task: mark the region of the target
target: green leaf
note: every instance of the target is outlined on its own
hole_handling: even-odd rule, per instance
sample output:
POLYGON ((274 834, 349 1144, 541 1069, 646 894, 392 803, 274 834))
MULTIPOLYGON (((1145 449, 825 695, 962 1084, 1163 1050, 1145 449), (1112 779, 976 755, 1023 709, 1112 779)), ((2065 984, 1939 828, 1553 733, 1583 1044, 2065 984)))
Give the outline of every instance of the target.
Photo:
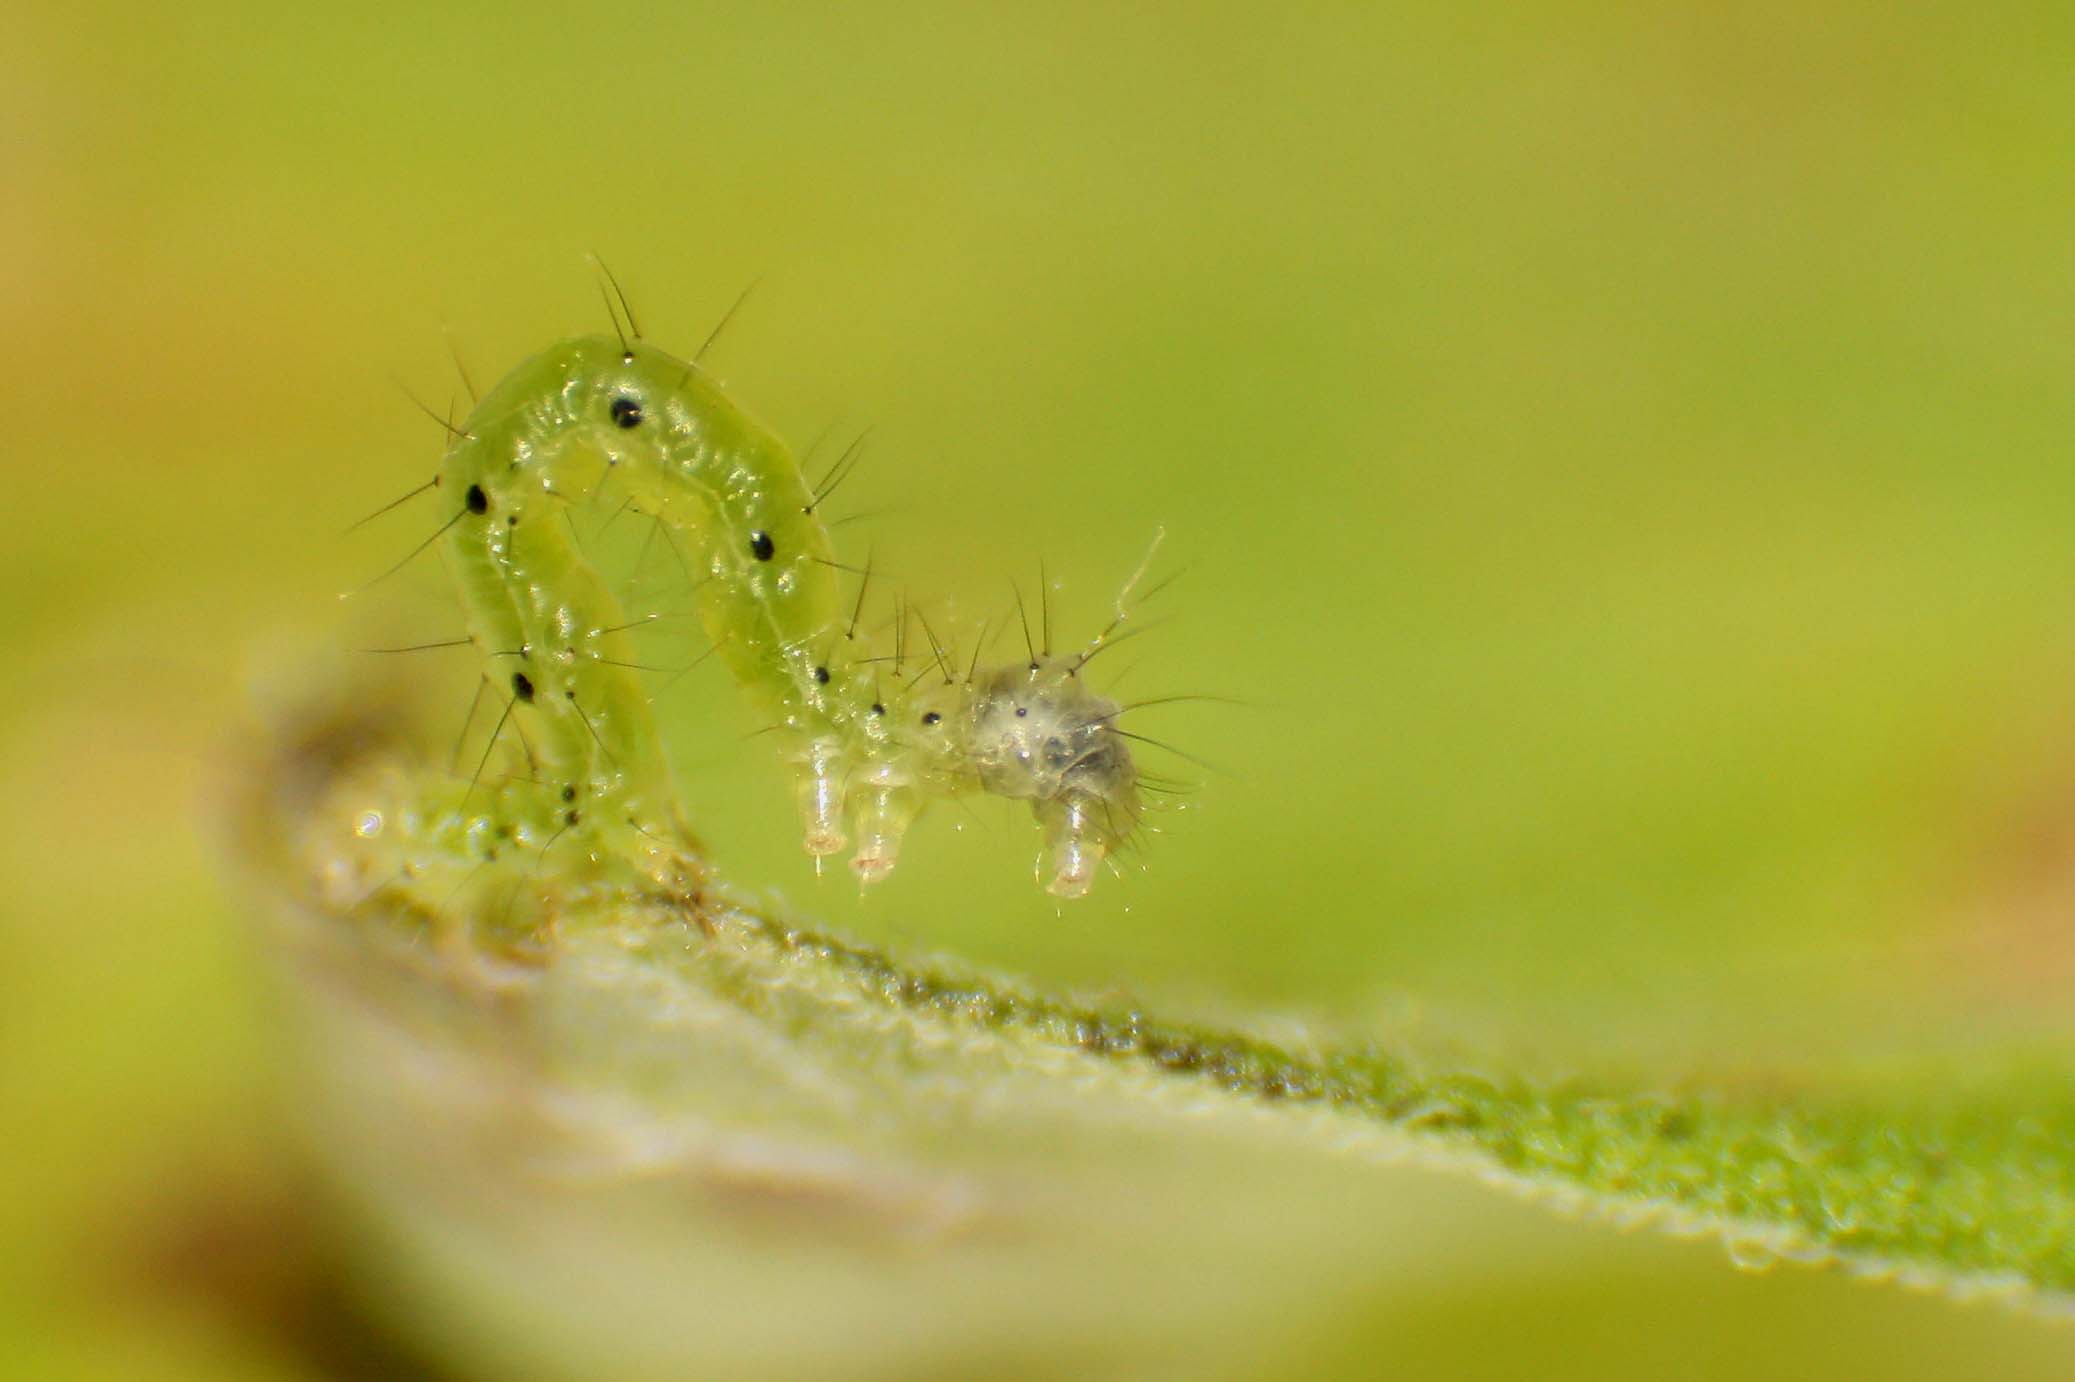
POLYGON ((442 1331, 465 1330, 464 1356, 642 1368, 827 1363, 894 1329, 908 1347, 988 1359, 1020 1357, 1062 1317, 1091 1357, 1124 1356, 1147 1318, 1189 1319, 1192 1344, 1214 1350, 1221 1324, 1316 1297, 1344 1274, 1376 1271, 1380 1240, 1350 1229, 1371 1215, 1381 1237, 1405 1214, 1403 1175, 1380 1167, 1413 1160, 1617 1221, 1718 1236, 1739 1266, 1831 1262, 1855 1274, 2061 1306, 2075 1286, 2074 1108, 2056 1081, 2014 1073, 1927 1101, 1916 1084, 1789 1088, 1650 1087, 1609 1077, 1546 1077, 1452 1054, 1265 1023, 1235 1029, 1041 993, 993 976, 873 951, 721 897, 696 909, 607 892, 567 898, 553 929, 522 944, 386 903, 328 907, 273 838, 299 807, 276 796, 257 814, 306 1032, 314 1139, 381 1244, 382 1271, 442 1331), (768 1317, 719 1306, 749 1296, 791 1322, 776 1341, 768 1317))

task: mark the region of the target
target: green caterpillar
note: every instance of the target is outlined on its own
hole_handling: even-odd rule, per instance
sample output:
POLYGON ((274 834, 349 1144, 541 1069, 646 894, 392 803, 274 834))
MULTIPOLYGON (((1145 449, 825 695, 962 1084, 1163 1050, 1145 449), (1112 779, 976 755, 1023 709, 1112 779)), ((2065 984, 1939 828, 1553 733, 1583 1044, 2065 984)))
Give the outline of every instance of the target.
POLYGON ((923 620, 928 656, 905 666, 911 613, 903 603, 887 649, 860 626, 870 572, 850 599, 816 497, 786 446, 738 407, 702 368, 621 335, 565 340, 518 366, 485 395, 454 433, 433 488, 459 500, 442 540, 462 596, 468 632, 501 708, 476 773, 459 793, 401 803, 391 782, 387 807, 356 812, 363 838, 400 813, 411 847, 394 866, 399 876, 440 882, 440 851, 482 864, 557 848, 580 860, 575 876, 605 886, 694 895, 706 872, 683 822, 628 630, 635 626, 576 543, 570 509, 609 502, 655 519, 697 575, 697 612, 714 649, 779 730, 803 824, 805 850, 818 860, 854 846, 850 865, 864 884, 884 879, 896 866, 905 834, 930 799, 980 792, 1029 802, 1043 831, 1048 891, 1076 898, 1142 824, 1141 783, 1115 703, 1089 690, 1080 673, 1126 616, 1072 656, 1029 644, 1021 662, 961 667, 923 620), (527 771, 493 784, 481 780, 491 752, 508 735, 520 744, 527 771))

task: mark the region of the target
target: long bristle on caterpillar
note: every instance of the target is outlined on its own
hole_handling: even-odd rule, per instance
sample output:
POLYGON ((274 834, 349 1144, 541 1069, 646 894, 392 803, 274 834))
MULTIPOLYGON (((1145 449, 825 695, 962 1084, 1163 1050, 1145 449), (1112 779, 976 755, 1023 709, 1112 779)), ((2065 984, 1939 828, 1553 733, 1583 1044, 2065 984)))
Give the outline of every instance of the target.
POLYGON ((691 577, 696 611, 715 652, 776 727, 800 812, 805 850, 818 859, 852 849, 851 868, 867 884, 894 871, 906 833, 930 799, 978 792, 1029 802, 1044 834, 1047 888, 1061 898, 1085 894, 1099 868, 1138 831, 1143 811, 1137 770, 1114 703, 1088 689, 1080 670, 1118 635, 1125 612, 1084 649, 1052 653, 1049 604, 1039 610, 1042 641, 1026 640, 1025 658, 1005 665, 956 664, 931 630, 909 645, 912 612, 902 600, 890 651, 858 633, 873 566, 839 562, 819 508, 855 466, 860 437, 812 487, 784 443, 740 409, 702 367, 644 344, 627 313, 624 331, 564 341, 522 363, 489 390, 453 433, 434 487, 458 505, 438 535, 461 590, 466 623, 502 712, 484 758, 507 731, 525 747, 538 840, 627 835, 651 841, 685 838, 630 632, 646 620, 628 617, 578 546, 568 512, 611 492, 612 518, 628 510, 648 518, 691 577))

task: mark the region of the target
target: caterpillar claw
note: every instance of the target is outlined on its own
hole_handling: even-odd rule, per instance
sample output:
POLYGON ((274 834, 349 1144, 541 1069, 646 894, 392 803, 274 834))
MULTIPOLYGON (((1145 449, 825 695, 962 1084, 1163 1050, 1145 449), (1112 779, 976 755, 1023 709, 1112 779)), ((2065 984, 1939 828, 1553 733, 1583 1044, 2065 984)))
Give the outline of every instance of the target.
POLYGON ((1062 898, 1077 898, 1087 895, 1100 864, 1119 843, 1109 825, 1100 799, 1074 793, 1039 805, 1038 814, 1047 836, 1047 854, 1053 875, 1046 888, 1051 895, 1062 898))
POLYGON ((817 859, 841 853, 848 843, 843 826, 841 782, 842 773, 840 748, 833 740, 821 739, 813 742, 800 760, 796 775, 796 793, 804 826, 803 847, 807 854, 817 859))
POLYGON ((1075 899, 1086 896, 1091 887, 1094 869, 1085 852, 1070 846, 1055 857, 1055 873, 1045 890, 1050 894, 1063 899, 1075 899))
POLYGON ((852 791, 850 817, 856 828, 859 843, 850 865, 862 884, 867 885, 885 880, 897 863, 901 842, 920 809, 918 794, 891 764, 880 764, 870 770, 868 783, 852 791))

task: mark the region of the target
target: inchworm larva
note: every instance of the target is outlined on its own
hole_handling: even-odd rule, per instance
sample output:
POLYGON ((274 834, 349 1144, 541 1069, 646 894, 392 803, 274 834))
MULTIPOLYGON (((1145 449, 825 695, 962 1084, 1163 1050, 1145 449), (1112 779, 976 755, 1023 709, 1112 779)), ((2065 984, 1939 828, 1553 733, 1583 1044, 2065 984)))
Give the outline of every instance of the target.
POLYGON ((652 518, 698 576, 697 611, 715 650, 780 731, 811 856, 852 850, 852 869, 867 883, 893 871, 905 833, 929 799, 976 791, 1030 802, 1045 836, 1043 871, 1052 894, 1074 898, 1141 825, 1140 780, 1115 703, 1089 690, 1081 671, 1124 622, 1126 590, 1112 624, 1080 651, 1060 656, 1026 637, 1027 657, 1002 666, 963 662, 904 601, 888 648, 860 624, 871 573, 849 594, 819 507, 843 472, 841 462, 815 494, 785 445, 741 410, 702 368, 623 335, 562 341, 506 374, 457 428, 433 486, 454 505, 440 533, 497 709, 490 741, 462 799, 416 822, 421 833, 473 842, 471 852, 491 859, 498 836, 603 860, 639 860, 638 875, 667 890, 696 887, 696 853, 683 826, 629 632, 633 624, 576 544, 569 508, 603 502, 652 518), (483 764, 506 735, 519 741, 529 768, 523 778, 483 782, 483 764))

